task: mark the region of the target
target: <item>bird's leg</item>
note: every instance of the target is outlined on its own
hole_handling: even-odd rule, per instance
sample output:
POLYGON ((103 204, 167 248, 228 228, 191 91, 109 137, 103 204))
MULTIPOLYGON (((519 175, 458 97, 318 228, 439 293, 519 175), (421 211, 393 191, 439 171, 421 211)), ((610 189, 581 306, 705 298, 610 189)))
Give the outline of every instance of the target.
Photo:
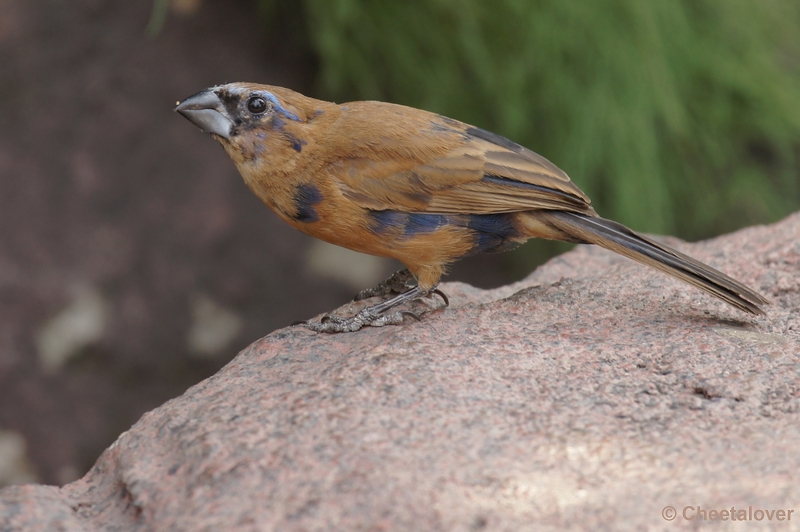
POLYGON ((413 274, 407 269, 403 269, 393 274, 387 279, 379 283, 376 287, 367 289, 361 291, 355 296, 354 301, 359 301, 373 297, 380 296, 387 296, 393 294, 401 294, 410 288, 408 282, 414 278, 413 274))
POLYGON ((397 325, 402 323, 405 315, 409 315, 419 320, 416 314, 406 311, 397 311, 385 314, 385 312, 402 304, 426 296, 434 291, 435 287, 427 291, 420 289, 418 285, 378 304, 364 308, 351 318, 343 318, 332 316, 325 316, 319 323, 307 322, 303 324, 312 331, 333 333, 338 332, 354 332, 367 325, 377 327, 387 325, 397 325))

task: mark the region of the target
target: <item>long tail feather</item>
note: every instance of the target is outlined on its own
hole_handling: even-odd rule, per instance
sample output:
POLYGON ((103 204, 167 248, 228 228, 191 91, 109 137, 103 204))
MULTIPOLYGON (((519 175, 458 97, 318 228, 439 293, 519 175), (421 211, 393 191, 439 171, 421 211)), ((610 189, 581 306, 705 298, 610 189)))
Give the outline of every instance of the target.
POLYGON ((690 284, 744 311, 758 315, 764 314, 762 307, 770 302, 753 290, 719 271, 673 249, 636 233, 619 223, 598 217, 563 211, 537 211, 536 216, 539 220, 574 238, 603 247, 646 265, 653 267, 690 284))

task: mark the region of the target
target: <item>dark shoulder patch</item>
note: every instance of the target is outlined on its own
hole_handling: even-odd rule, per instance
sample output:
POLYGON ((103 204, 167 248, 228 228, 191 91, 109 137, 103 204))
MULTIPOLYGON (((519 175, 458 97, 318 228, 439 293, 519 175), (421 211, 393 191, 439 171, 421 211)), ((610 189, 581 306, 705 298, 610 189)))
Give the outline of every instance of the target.
POLYGON ((370 219, 370 231, 376 234, 384 234, 405 226, 408 214, 391 210, 371 210, 368 212, 370 219))
POLYGON ((298 185, 295 189, 293 199, 295 204, 296 212, 294 219, 300 222, 307 223, 314 222, 319 220, 319 216, 314 206, 321 202, 323 198, 322 194, 315 185, 309 183, 298 185))
POLYGON ((407 221, 404 227, 404 236, 411 236, 422 233, 428 233, 433 231, 448 224, 449 221, 447 215, 422 213, 409 213, 407 221))
POLYGON ((405 237, 415 236, 414 235, 432 232, 448 224, 449 220, 448 216, 440 214, 418 213, 406 213, 398 211, 388 210, 382 210, 378 211, 368 211, 371 219, 370 230, 376 234, 382 234, 391 233, 400 234, 405 237))
POLYGON ((520 145, 510 140, 495 133, 476 127, 469 127, 466 131, 467 134, 486 141, 517 153, 521 152, 524 148, 520 145))

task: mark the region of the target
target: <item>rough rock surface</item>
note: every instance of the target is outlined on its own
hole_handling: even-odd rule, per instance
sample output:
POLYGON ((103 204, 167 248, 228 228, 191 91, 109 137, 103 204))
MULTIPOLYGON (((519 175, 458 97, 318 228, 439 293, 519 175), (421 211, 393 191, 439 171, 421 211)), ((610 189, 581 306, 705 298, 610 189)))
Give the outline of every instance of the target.
POLYGON ((696 245, 673 244, 760 290, 773 302, 766 317, 749 317, 663 275, 596 248, 580 248, 551 261, 519 284, 488 292, 453 283, 442 286, 452 299, 451 308, 430 312, 422 322, 339 335, 317 335, 297 326, 279 330, 249 346, 219 373, 144 416, 101 456, 87 476, 62 488, 37 485, 15 486, 0 491, 0 530, 418 530, 679 530, 720 524, 683 519, 714 510, 733 510, 746 529, 799 529, 800 517, 800 279, 800 213, 777 224, 751 228, 696 245), (665 519, 669 505, 678 511, 674 522, 665 519))

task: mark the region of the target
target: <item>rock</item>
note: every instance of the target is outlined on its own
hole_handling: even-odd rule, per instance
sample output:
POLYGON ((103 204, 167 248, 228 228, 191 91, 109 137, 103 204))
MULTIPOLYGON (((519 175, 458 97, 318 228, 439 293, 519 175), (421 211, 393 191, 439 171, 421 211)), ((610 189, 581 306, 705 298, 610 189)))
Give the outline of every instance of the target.
POLYGON ((699 244, 671 243, 763 292, 773 302, 766 317, 750 317, 666 276, 596 248, 582 247, 555 259, 516 285, 486 292, 458 283, 443 285, 453 304, 403 326, 367 329, 351 335, 319 335, 297 326, 279 330, 249 346, 220 372, 146 415, 104 452, 87 476, 62 488, 29 485, 0 490, 0 529, 5 530, 251 530, 582 530, 653 529, 702 526, 701 518, 749 520, 748 526, 800 521, 794 510, 800 465, 800 313, 800 213, 772 226, 754 227, 699 244))

